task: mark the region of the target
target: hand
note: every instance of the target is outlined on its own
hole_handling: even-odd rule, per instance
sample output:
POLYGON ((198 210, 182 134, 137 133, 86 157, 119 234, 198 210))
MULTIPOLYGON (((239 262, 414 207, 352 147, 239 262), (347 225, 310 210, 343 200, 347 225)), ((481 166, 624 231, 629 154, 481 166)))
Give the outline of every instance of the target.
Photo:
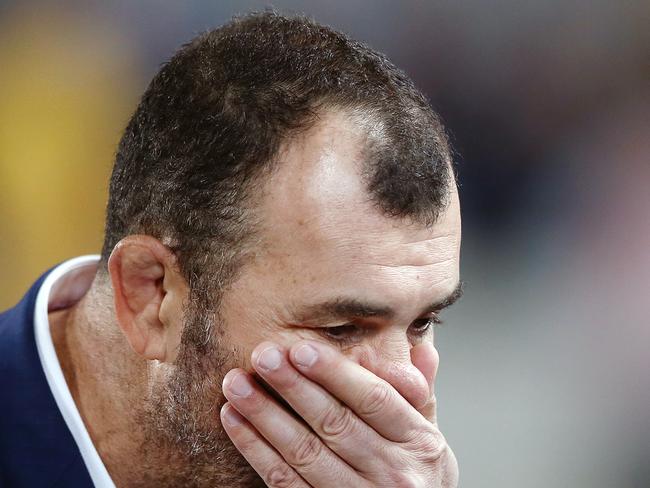
POLYGON ((301 341, 287 351, 274 343, 264 342, 253 351, 252 360, 254 369, 291 407, 301 418, 299 419, 257 383, 253 377, 242 369, 230 370, 224 379, 223 390, 228 401, 221 410, 222 424, 235 445, 269 487, 416 487, 455 488, 458 482, 458 467, 455 457, 438 428, 435 419, 435 397, 430 394, 430 400, 419 411, 388 382, 327 345, 312 341, 301 341))

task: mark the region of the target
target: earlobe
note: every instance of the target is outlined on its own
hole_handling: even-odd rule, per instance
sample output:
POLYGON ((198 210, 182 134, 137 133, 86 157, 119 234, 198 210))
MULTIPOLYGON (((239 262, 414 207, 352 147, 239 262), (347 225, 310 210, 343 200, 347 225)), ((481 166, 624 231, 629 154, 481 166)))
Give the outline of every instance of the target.
POLYGON ((108 261, 108 267, 114 294, 114 304, 118 324, 134 352, 145 359, 164 361, 169 360, 170 342, 174 343, 176 330, 169 330, 168 324, 161 320, 161 308, 167 294, 164 283, 167 274, 176 272, 175 257, 171 251, 159 241, 151 236, 131 235, 121 240, 114 249, 108 261))

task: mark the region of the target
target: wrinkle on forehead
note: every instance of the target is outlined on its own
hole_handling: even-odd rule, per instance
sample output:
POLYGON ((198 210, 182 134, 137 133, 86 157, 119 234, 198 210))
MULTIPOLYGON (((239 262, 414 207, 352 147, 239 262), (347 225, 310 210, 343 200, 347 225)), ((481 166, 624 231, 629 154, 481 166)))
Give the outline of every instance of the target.
POLYGON ((371 263, 364 263, 372 266, 376 266, 386 268, 414 268, 421 269, 426 268, 432 266, 443 266, 455 262, 455 257, 451 257, 440 261, 425 263, 407 263, 393 264, 371 263))
POLYGON ((263 190, 259 207, 261 227, 262 254, 273 258, 279 273, 293 269, 302 274, 315 273, 341 273, 354 269, 360 272, 366 267, 373 265, 405 270, 405 267, 430 267, 430 271, 422 269, 423 274, 434 275, 436 271, 446 277, 453 272, 460 244, 460 228, 458 199, 454 184, 448 206, 431 228, 384 216, 372 203, 361 176, 362 139, 342 114, 328 114, 311 129, 291 140, 281 151, 280 162, 263 190))

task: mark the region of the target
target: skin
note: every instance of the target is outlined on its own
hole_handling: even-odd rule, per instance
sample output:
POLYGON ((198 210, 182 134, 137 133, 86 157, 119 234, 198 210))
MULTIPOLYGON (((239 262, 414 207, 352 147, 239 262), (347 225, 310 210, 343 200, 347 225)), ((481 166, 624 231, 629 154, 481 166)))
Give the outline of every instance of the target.
POLYGON ((279 165, 260 190, 254 209, 261 226, 254 254, 222 297, 219 328, 220 360, 193 400, 194 410, 201 413, 203 437, 220 446, 216 457, 206 450, 205 463, 175 455, 173 446, 159 442, 156 457, 145 458, 148 425, 156 420, 137 412, 155 411, 156 392, 164 391, 179 368, 179 347, 188 289, 172 254, 160 241, 148 236, 128 236, 117 245, 109 262, 110 282, 97 277, 87 295, 70 310, 50 315, 55 344, 73 395, 103 461, 118 486, 146 484, 143 469, 177 483, 195 469, 194 485, 228 483, 247 487, 263 480, 268 486, 457 486, 458 469, 455 457, 438 428, 433 385, 439 362, 432 330, 425 322, 433 317, 430 305, 443 303, 458 288, 461 229, 458 196, 452 182, 449 203, 434 226, 428 227, 385 216, 370 202, 360 175, 362 130, 341 113, 327 113, 313 127, 282 146, 279 165), (391 312, 368 316, 323 313, 314 306, 347 299, 387 309, 391 312), (310 366, 301 365, 310 346, 318 355, 310 366), (89 358, 92 350, 105 352, 89 358))

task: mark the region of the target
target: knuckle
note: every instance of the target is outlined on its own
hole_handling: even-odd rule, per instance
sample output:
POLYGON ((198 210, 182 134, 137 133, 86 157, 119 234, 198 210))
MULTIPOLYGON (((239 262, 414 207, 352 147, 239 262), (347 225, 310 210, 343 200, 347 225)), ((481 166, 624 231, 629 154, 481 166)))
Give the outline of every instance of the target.
POLYGON ((254 394, 249 398, 245 399, 244 407, 246 412, 254 418, 264 413, 268 409, 269 405, 269 401, 265 395, 258 394, 254 394))
POLYGON ((419 488, 423 486, 420 479, 408 472, 400 470, 395 470, 390 473, 389 480, 391 486, 397 488, 419 488))
POLYGON ((361 415, 370 416, 375 415, 387 406, 391 398, 391 390, 387 385, 381 382, 377 382, 372 387, 361 399, 359 409, 361 415))
POLYGON ((264 478, 265 483, 272 488, 291 488, 299 485, 300 481, 297 475, 293 469, 285 463, 281 463, 274 466, 269 470, 264 478))
POLYGON ((242 453, 250 453, 255 452, 255 450, 259 445, 259 439, 254 437, 244 436, 238 436, 234 440, 237 447, 242 453))
POLYGON ((281 386, 286 389, 294 389, 300 387, 304 382, 304 377, 299 373, 295 371, 291 370, 289 374, 277 380, 281 382, 281 386))
POLYGON ((437 408, 437 400, 435 394, 431 396, 426 405, 427 408, 435 412, 437 408))
POLYGON ((291 465, 298 468, 308 468, 314 464, 318 460, 322 453, 323 449, 323 445, 319 438, 310 432, 307 432, 294 442, 288 453, 287 462, 291 465))
POLYGON ((432 425, 428 428, 419 429, 411 434, 409 443, 413 452, 421 461, 428 462, 437 462, 443 455, 447 451, 448 447, 446 440, 440 431, 432 425))
POLYGON ((352 412, 347 408, 341 405, 336 405, 328 407, 322 418, 320 425, 322 433, 329 437, 339 437, 347 433, 352 430, 353 419, 352 412))

